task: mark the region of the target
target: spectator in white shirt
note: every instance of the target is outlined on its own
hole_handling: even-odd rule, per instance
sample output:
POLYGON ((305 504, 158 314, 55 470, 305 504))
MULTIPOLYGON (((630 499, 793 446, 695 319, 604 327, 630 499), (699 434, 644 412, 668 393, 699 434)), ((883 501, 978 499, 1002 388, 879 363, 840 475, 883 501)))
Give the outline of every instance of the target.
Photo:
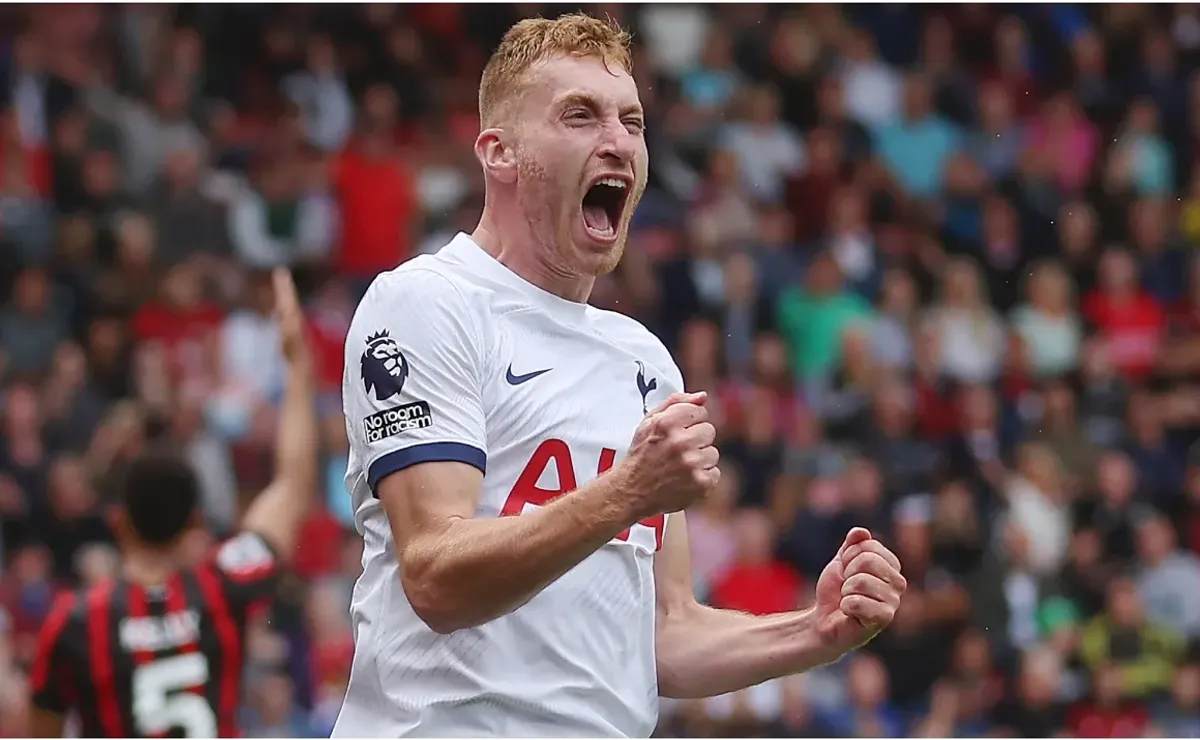
POLYGON ((252 279, 244 307, 234 311, 225 320, 219 332, 220 371, 216 390, 209 397, 206 413, 211 429, 224 439, 239 440, 261 432, 262 422, 282 394, 285 364, 278 340, 278 324, 272 314, 273 292, 269 274, 264 272, 252 279))
POLYGON ((856 30, 850 38, 840 77, 843 85, 845 106, 851 118, 866 126, 876 126, 894 122, 900 114, 902 85, 900 75, 878 57, 874 39, 868 31, 856 30))
POLYGON ((350 92, 337 65, 336 50, 328 37, 317 35, 309 43, 307 53, 307 68, 286 78, 282 84, 286 96, 300 108, 305 134, 310 144, 325 152, 338 151, 351 134, 354 120, 354 109, 350 92))
POLYGON ((43 50, 40 40, 31 33, 23 33, 15 41, 10 93, 18 124, 21 140, 31 146, 39 146, 45 143, 47 135, 45 83, 43 68, 43 50))
POLYGON ((323 184, 318 164, 288 159, 269 163, 257 175, 255 187, 244 187, 235 197, 229 215, 230 238, 237 255, 242 261, 256 268, 266 268, 318 261, 327 256, 335 237, 337 225, 337 207, 323 184))
POLYGON ((769 85, 751 89, 746 99, 745 119, 727 125, 724 135, 725 146, 737 159, 742 180, 749 193, 755 200, 774 202, 782 197, 786 178, 802 171, 806 163, 806 152, 803 140, 798 132, 779 118, 780 104, 778 91, 769 85))
POLYGON ((941 353, 942 370, 949 377, 967 383, 989 382, 998 377, 1007 344, 1007 336, 1002 322, 990 304, 983 285, 978 266, 971 260, 963 258, 951 261, 944 269, 940 301, 929 313, 929 328, 936 334, 941 353))

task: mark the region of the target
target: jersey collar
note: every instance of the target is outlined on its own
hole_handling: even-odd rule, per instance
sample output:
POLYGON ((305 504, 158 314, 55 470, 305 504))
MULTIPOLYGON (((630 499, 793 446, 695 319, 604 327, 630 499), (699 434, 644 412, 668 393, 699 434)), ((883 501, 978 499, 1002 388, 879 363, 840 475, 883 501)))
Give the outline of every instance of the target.
POLYGON ((459 232, 444 249, 452 257, 460 261, 474 271, 519 293, 535 305, 558 317, 572 321, 581 321, 585 319, 589 306, 586 304, 568 300, 544 290, 526 280, 498 261, 471 238, 467 233, 459 232))

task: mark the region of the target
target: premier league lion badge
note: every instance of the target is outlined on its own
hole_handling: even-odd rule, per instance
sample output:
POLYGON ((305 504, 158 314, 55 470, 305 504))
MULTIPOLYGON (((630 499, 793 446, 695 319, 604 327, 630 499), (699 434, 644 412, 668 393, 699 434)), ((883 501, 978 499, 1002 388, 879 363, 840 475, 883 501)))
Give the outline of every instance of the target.
POLYGON ((367 392, 373 392, 377 401, 383 401, 400 394, 409 372, 409 366, 397 343, 391 338, 386 329, 378 333, 368 336, 366 348, 361 358, 361 376, 367 392))

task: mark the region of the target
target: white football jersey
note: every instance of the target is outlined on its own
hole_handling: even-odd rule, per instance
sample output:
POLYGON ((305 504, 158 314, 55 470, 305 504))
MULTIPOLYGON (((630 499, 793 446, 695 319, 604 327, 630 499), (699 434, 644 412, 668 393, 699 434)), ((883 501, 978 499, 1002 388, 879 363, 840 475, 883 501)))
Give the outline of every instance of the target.
POLYGON ((527 283, 461 233, 435 255, 419 256, 374 281, 356 312, 346 343, 343 401, 351 450, 346 480, 354 501, 357 528, 365 539, 364 570, 351 599, 356 648, 348 691, 333 736, 649 736, 656 724, 659 705, 654 644, 655 600, 652 558, 661 545, 666 520, 660 515, 632 527, 512 613, 482 625, 443 636, 431 631, 412 610, 402 587, 393 539, 374 488, 383 477, 423 461, 460 461, 485 471, 477 518, 518 515, 592 480, 624 455, 644 414, 682 386, 682 375, 662 343, 632 318, 559 298, 527 283))

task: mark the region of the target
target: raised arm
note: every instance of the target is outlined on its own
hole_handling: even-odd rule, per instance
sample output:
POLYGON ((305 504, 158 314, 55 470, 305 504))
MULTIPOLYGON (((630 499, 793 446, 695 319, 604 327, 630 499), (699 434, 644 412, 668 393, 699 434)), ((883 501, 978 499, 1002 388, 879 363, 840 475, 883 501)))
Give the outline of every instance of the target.
POLYGON ((487 461, 482 388, 488 376, 498 368, 490 353, 491 342, 478 308, 440 274, 413 269, 378 279, 360 305, 347 340, 348 381, 343 393, 353 451, 363 464, 367 481, 386 512, 401 567, 402 585, 415 612, 436 632, 446 633, 483 623, 514 610, 639 519, 684 507, 711 487, 719 473, 702 396, 680 396, 672 406, 649 415, 635 435, 629 454, 613 469, 570 494, 516 516, 476 518, 487 461))
POLYGON ((817 585, 817 605, 807 610, 766 616, 758 616, 703 606, 695 600, 691 582, 689 545, 683 512, 670 515, 662 549, 655 557, 655 577, 657 597, 656 649, 660 695, 673 698, 698 698, 723 694, 828 663, 871 639, 891 621, 906 586, 894 556, 864 529, 852 529, 841 549, 822 574, 817 585))
POLYGON ((275 300, 283 351, 287 362, 285 392, 276 435, 275 474, 273 480, 255 499, 243 517, 242 529, 257 533, 269 544, 279 558, 288 559, 295 548, 299 529, 309 512, 317 486, 318 464, 318 433, 314 402, 314 380, 311 358, 305 337, 305 322, 290 274, 281 269, 274 272, 275 300))

